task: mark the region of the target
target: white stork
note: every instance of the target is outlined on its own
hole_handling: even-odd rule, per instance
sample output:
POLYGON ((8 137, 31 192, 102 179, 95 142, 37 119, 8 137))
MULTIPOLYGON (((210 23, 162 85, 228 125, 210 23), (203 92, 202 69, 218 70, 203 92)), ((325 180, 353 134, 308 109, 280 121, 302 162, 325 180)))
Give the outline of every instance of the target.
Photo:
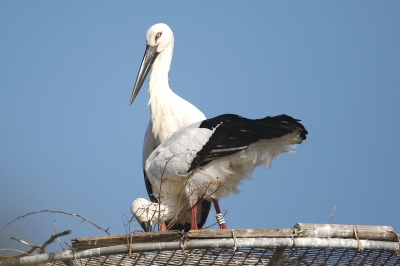
MULTIPOLYGON (((159 23, 150 27, 146 34, 146 49, 133 90, 130 102, 132 104, 140 90, 151 67, 152 71, 150 76, 148 92, 150 96, 149 105, 150 105, 151 117, 145 135, 142 156, 142 163, 144 169, 146 160, 154 149, 158 146, 172 133, 177 131, 181 128, 199 121, 206 119, 205 115, 193 105, 177 95, 170 89, 168 81, 168 75, 173 54, 174 40, 174 36, 172 31, 169 26, 163 23, 159 23)), ((144 170, 144 178, 147 191, 150 198, 154 203, 159 200, 153 196, 155 195, 144 170)), ((200 205, 204 208, 204 218, 200 224, 200 228, 204 225, 210 208, 210 203, 207 200, 200 205)))
POLYGON ((177 212, 176 208, 167 205, 163 203, 155 203, 143 198, 139 198, 132 202, 131 211, 135 216, 137 220, 141 226, 146 232, 151 231, 152 227, 153 227, 153 223, 168 222, 172 222, 175 217, 177 217, 177 212))
POLYGON ((153 194, 161 200, 158 208, 153 206, 151 202, 143 199, 137 200, 132 204, 132 211, 143 228, 149 225, 151 221, 168 221, 174 218, 185 220, 184 215, 191 209, 191 230, 197 229, 197 210, 198 200, 209 201, 216 201, 223 197, 227 197, 231 193, 239 193, 237 186, 259 165, 270 166, 273 159, 283 152, 293 152, 295 146, 289 144, 298 144, 305 140, 308 132, 298 120, 286 115, 282 115, 260 119, 248 119, 235 115, 227 114, 192 124, 174 133, 155 149, 147 159, 145 165, 145 171, 153 188, 153 194), (190 206, 184 205, 188 202, 190 206))

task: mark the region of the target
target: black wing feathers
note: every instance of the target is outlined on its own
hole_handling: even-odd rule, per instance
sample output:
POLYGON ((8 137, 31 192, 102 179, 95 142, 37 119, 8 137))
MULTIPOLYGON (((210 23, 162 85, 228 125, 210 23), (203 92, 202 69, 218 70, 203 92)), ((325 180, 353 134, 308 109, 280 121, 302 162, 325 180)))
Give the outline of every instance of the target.
POLYGON ((145 185, 148 195, 151 201, 154 203, 158 202, 158 201, 154 196, 152 186, 146 174, 146 172, 147 171, 143 170, 145 185))
POLYGON ((260 119, 249 119, 233 114, 224 114, 211 119, 204 120, 199 127, 202 128, 207 128, 211 130, 216 129, 209 140, 197 154, 196 158, 192 162, 189 172, 195 169, 199 166, 205 165, 211 161, 221 157, 227 156, 246 149, 251 144, 256 142, 261 139, 269 139, 278 138, 291 133, 295 130, 300 130, 300 136, 304 141, 306 138, 307 131, 304 127, 298 120, 286 115, 282 115, 271 117, 270 116, 260 119))

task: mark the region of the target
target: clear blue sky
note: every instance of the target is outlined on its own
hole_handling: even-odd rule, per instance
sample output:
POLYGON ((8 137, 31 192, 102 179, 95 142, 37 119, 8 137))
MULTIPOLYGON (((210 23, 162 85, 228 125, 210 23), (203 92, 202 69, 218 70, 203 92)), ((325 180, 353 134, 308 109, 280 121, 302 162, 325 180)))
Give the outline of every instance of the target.
MULTIPOLYGON (((241 185, 242 193, 221 201, 221 208, 228 211, 226 218, 229 228, 288 228, 298 222, 327 223, 336 202, 337 206, 332 223, 379 225, 390 225, 400 232, 400 214, 398 207, 400 182, 399 143, 397 136, 400 130, 400 1, 300 1, 205 2, 91 1, 0 1, 0 18, 0 248, 11 247, 27 250, 24 246, 8 239, 13 235, 38 244, 44 242, 54 232, 53 225, 56 220, 56 231, 71 229, 73 234, 61 239, 69 242, 70 238, 105 234, 77 218, 58 214, 38 214, 27 217, 3 228, 11 220, 26 213, 46 209, 77 213, 90 219, 113 234, 125 233, 122 216, 130 216, 130 204, 136 197, 147 197, 143 181, 141 163, 142 141, 149 117, 147 82, 132 106, 129 100, 145 47, 145 33, 150 26, 159 22, 167 23, 175 33, 175 49, 170 76, 170 86, 175 92, 195 105, 209 118, 224 113, 236 113, 249 118, 257 118, 285 113, 301 120, 309 132, 308 138, 299 146, 296 154, 279 156, 270 169, 256 169, 252 180, 241 185)), ((59 250, 61 246, 53 244, 50 250, 59 250)), ((215 223, 213 211, 208 224, 215 223)), ((132 230, 141 228, 135 223, 132 230)))

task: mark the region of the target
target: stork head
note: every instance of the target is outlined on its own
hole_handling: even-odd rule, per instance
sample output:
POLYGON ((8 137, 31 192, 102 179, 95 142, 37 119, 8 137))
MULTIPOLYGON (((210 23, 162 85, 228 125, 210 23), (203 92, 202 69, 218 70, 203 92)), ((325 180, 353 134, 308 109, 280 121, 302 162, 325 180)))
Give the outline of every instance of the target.
POLYGON ((132 202, 131 211, 145 232, 151 231, 153 222, 157 223, 168 220, 172 219, 174 215, 173 208, 170 208, 166 205, 159 203, 155 203, 143 198, 139 198, 132 202))
POLYGON ((151 231, 152 227, 152 217, 154 216, 154 212, 150 210, 154 209, 150 207, 153 205, 151 204, 153 203, 143 198, 139 198, 132 202, 131 209, 131 211, 134 216, 145 232, 147 232, 151 231))
POLYGON ((156 47, 156 52, 159 53, 165 49, 165 48, 174 43, 174 36, 172 31, 169 26, 163 23, 158 23, 149 28, 146 34, 146 44, 147 46, 156 47))
POLYGON ((172 31, 169 26, 163 23, 158 23, 149 28, 146 34, 146 48, 145 52, 135 84, 133 90, 130 101, 131 105, 139 92, 150 70, 150 69, 158 55, 168 47, 173 48, 174 42, 174 36, 172 31))

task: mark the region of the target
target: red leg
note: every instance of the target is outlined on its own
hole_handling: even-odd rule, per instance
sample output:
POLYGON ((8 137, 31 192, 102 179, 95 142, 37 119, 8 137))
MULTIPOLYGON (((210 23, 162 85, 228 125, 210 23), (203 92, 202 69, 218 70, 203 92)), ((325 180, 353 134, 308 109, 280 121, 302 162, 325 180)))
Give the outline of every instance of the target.
POLYGON ((219 223, 220 227, 220 229, 227 229, 227 226, 225 220, 223 219, 221 211, 219 205, 218 200, 214 199, 213 200, 214 206, 218 216, 219 214, 222 217, 223 223, 219 223))
POLYGON ((166 223, 164 222, 160 222, 159 227, 160 225, 160 231, 165 231, 166 229, 166 223))
POLYGON ((193 200, 191 202, 192 207, 191 212, 191 230, 198 230, 197 221, 197 199, 193 200))

